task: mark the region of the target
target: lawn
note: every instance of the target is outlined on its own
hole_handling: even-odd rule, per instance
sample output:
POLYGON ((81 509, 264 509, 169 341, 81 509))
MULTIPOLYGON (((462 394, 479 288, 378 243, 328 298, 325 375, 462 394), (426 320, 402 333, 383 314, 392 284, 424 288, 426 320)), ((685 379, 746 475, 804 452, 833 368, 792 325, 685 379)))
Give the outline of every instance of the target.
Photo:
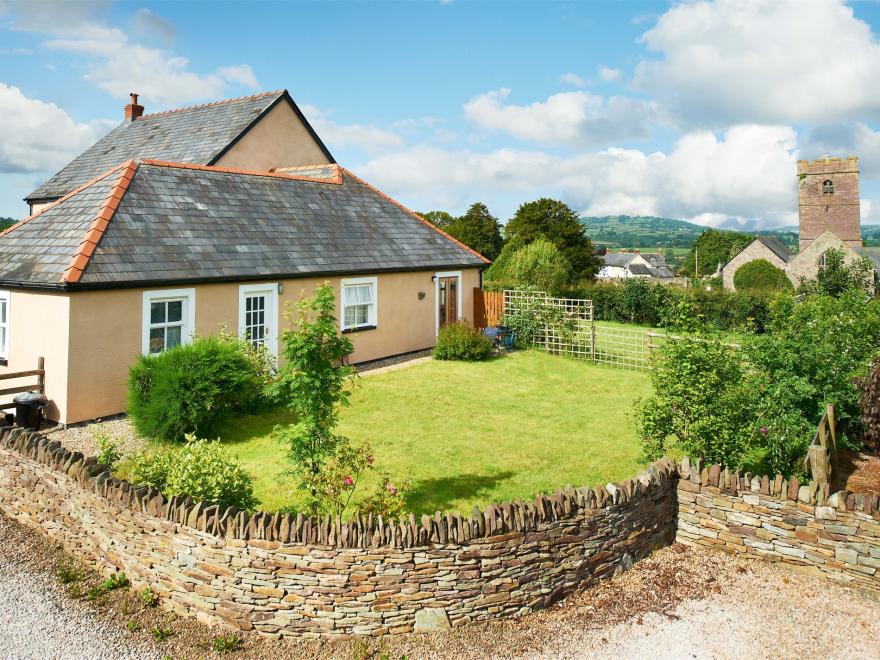
MULTIPOLYGON (((349 407, 343 410, 339 431, 355 440, 371 442, 378 465, 398 480, 411 479, 413 487, 407 498, 408 507, 417 514, 439 510, 458 510, 468 514, 473 506, 552 491, 567 485, 592 485, 632 477, 641 466, 639 446, 629 414, 633 400, 651 393, 648 373, 603 367, 535 351, 522 351, 485 363, 429 362, 359 378, 349 407)), ((286 472, 285 448, 271 435, 273 426, 288 419, 286 412, 279 411, 256 417, 241 418, 230 425, 222 440, 255 477, 255 489, 264 509, 273 510, 294 504, 291 478, 286 472)))

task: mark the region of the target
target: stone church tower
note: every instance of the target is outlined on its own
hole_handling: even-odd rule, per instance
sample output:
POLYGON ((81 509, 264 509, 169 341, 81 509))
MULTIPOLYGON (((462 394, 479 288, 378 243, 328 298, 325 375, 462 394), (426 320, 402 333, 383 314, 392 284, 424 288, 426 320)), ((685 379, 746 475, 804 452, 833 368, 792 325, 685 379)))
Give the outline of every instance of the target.
POLYGON ((800 247, 801 252, 821 234, 829 229, 848 247, 861 247, 859 181, 859 161, 857 157, 835 158, 826 155, 812 162, 800 159, 797 164, 798 184, 800 247))

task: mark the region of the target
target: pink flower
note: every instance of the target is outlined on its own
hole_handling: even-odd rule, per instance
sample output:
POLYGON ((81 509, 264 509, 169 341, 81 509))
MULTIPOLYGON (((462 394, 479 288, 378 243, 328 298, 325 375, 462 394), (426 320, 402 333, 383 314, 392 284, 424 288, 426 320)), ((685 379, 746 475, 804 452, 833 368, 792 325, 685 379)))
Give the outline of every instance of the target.
POLYGON ((390 483, 389 482, 386 486, 386 490, 392 495, 396 495, 398 491, 394 485, 390 483))
POLYGON ((343 482, 346 486, 350 486, 354 483, 353 479, 349 476, 345 476, 343 480, 343 482))
POLYGON ((768 433, 768 429, 766 426, 762 426, 759 430, 762 435, 766 435, 768 433))

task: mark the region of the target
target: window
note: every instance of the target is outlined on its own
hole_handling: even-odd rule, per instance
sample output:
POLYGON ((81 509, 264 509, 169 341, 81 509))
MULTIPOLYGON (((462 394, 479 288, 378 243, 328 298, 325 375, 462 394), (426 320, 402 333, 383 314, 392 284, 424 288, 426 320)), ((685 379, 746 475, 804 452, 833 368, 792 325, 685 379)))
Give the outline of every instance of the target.
POLYGON ((372 277, 342 280, 341 285, 342 315, 342 331, 373 328, 377 326, 377 277, 372 277))
POLYGON ((188 343, 194 330, 195 289, 179 289, 181 290, 149 291, 143 293, 143 324, 142 353, 147 354, 157 354, 181 344, 188 343))
POLYGON ((6 361, 9 357, 9 349, 10 291, 0 291, 0 360, 6 361))
POLYGON ((827 251, 822 253, 819 257, 817 261, 817 264, 819 269, 823 269, 826 265, 826 261, 827 251))
POLYGON ((249 341, 256 347, 264 347, 273 355, 277 356, 278 346, 278 283, 242 285, 239 290, 239 336, 249 341))
POLYGON ((823 194, 827 194, 829 195, 834 193, 834 186, 833 181, 829 180, 824 180, 822 186, 823 194))

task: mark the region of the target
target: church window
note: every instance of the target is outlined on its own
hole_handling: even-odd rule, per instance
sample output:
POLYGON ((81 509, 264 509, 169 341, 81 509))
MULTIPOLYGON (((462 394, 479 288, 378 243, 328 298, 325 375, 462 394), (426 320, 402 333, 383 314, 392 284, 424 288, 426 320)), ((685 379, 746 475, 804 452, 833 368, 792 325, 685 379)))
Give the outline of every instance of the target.
POLYGON ((822 253, 819 257, 817 261, 818 268, 821 269, 825 268, 826 264, 826 257, 828 253, 827 254, 827 251, 822 253))
POLYGON ((822 186, 822 190, 823 194, 827 194, 829 195, 834 193, 834 186, 833 181, 829 180, 824 180, 822 186))

